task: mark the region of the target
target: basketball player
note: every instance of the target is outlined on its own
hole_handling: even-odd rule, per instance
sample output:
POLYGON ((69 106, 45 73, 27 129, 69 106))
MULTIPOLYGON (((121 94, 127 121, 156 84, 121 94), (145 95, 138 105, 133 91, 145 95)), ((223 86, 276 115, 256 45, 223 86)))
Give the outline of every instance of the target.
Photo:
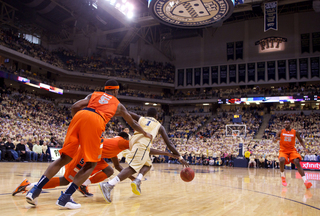
MULTIPOLYGON (((120 172, 123 168, 119 163, 117 159, 117 155, 122 151, 129 149, 129 135, 124 132, 120 132, 118 136, 108 139, 104 139, 103 144, 102 154, 102 158, 109 158, 111 159, 116 169, 120 172)), ((66 165, 65 169, 65 173, 63 177, 55 177, 51 178, 49 182, 42 188, 46 189, 53 188, 60 186, 65 186, 69 184, 72 180, 76 174, 81 168, 84 164, 82 154, 78 154, 70 163, 66 165)), ((97 164, 97 165, 92 173, 90 178, 85 181, 78 189, 84 196, 89 197, 93 196, 93 194, 89 193, 87 188, 88 184, 101 182, 115 173, 112 168, 106 163, 104 159, 101 159, 97 164)), ((13 191, 12 196, 14 196, 18 193, 22 192, 26 192, 32 188, 36 183, 31 183, 26 179, 13 191)), ((150 149, 150 154, 165 155, 172 157, 178 158, 178 157, 168 152, 165 152, 154 149, 150 149)), ((128 177, 132 180, 136 179, 132 176, 128 177)))
POLYGON ((140 125, 135 121, 132 118, 124 106, 118 101, 117 97, 119 89, 118 83, 114 80, 108 80, 105 84, 105 92, 95 92, 87 96, 85 99, 77 101, 71 108, 71 113, 73 117, 68 129, 63 147, 60 151, 61 157, 57 160, 51 163, 37 184, 26 194, 26 199, 29 204, 36 206, 37 202, 37 198, 40 194, 43 187, 62 167, 71 162, 78 152, 79 150, 83 155, 83 163, 84 165, 75 176, 73 181, 64 193, 63 192, 55 204, 63 208, 76 209, 81 207, 81 205, 71 200, 71 196, 84 182, 90 176, 98 162, 101 160, 102 146, 103 148, 101 137, 106 125, 113 116, 122 116, 129 125, 148 139, 152 139, 152 135, 144 131, 140 125))
POLYGON ((300 133, 295 130, 290 128, 291 124, 288 120, 284 122, 284 124, 285 128, 278 132, 277 133, 274 139, 274 143, 275 142, 280 139, 280 147, 279 154, 280 168, 282 183, 283 186, 287 186, 286 179, 284 173, 284 168, 285 164, 294 163, 298 170, 302 178, 307 189, 309 189, 312 185, 311 183, 307 181, 304 171, 301 166, 300 162, 302 159, 300 155, 297 151, 295 147, 295 138, 297 137, 298 140, 305 150, 307 150, 305 146, 303 141, 300 136, 300 133))
POLYGON ((138 121, 138 122, 144 130, 149 132, 154 138, 150 140, 145 138, 140 132, 136 131, 130 141, 130 147, 131 151, 126 159, 129 166, 121 171, 118 175, 111 180, 106 182, 99 183, 99 187, 107 203, 111 203, 111 192, 117 183, 124 180, 133 174, 140 171, 136 179, 131 183, 132 189, 135 194, 140 195, 141 191, 140 186, 143 175, 151 169, 152 163, 149 154, 150 150, 150 146, 153 140, 159 132, 164 140, 169 149, 174 153, 172 154, 179 156, 179 160, 184 166, 188 166, 188 164, 179 153, 175 148, 170 141, 166 132, 163 126, 155 119, 158 111, 154 108, 149 108, 147 112, 147 117, 142 117, 134 113, 129 112, 134 120, 138 121))

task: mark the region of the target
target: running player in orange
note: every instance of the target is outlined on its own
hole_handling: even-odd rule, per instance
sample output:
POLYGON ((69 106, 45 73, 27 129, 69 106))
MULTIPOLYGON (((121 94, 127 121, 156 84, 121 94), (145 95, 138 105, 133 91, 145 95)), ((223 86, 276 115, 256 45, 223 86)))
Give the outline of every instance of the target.
POLYGON ((297 138, 305 150, 308 151, 305 146, 304 141, 300 138, 300 133, 290 127, 291 125, 290 121, 286 120, 284 124, 285 126, 286 127, 277 133, 275 139, 274 137, 274 142, 275 142, 280 139, 280 147, 279 154, 280 168, 282 183, 283 186, 287 186, 286 179, 284 173, 284 168, 285 164, 287 164, 294 163, 298 170, 302 178, 307 189, 309 189, 312 185, 306 178, 304 171, 301 166, 300 162, 302 159, 300 155, 297 151, 295 147, 295 138, 297 138))
POLYGON ((119 84, 114 80, 108 80, 105 84, 105 92, 95 92, 87 96, 85 99, 77 101, 71 108, 71 113, 73 117, 68 129, 63 147, 60 151, 61 157, 57 160, 51 163, 37 184, 26 194, 26 201, 30 204, 36 206, 38 197, 40 194, 43 187, 61 168, 69 163, 80 151, 83 155, 83 163, 84 165, 75 176, 73 181, 64 193, 63 192, 55 204, 63 208, 76 209, 82 206, 71 199, 71 195, 78 189, 91 174, 97 164, 101 159, 102 148, 103 146, 101 138, 102 133, 105 129, 106 125, 113 116, 122 116, 129 125, 135 130, 140 132, 144 136, 149 139, 152 139, 152 135, 144 131, 140 125, 135 121, 132 118, 124 106, 118 101, 117 97, 119 89, 119 84))
MULTIPOLYGON (((109 158, 111 159, 116 169, 120 172, 123 168, 119 163, 117 155, 124 150, 129 149, 129 135, 125 132, 120 132, 118 136, 108 139, 104 139, 103 143, 102 158, 109 158)), ((54 188, 60 186, 65 186, 69 184, 77 173, 81 169, 84 164, 82 154, 78 154, 70 163, 66 165, 65 169, 65 173, 63 177, 55 177, 51 178, 49 182, 42 189, 47 189, 54 188)), ((83 195, 89 197, 94 195, 88 192, 87 186, 92 183, 96 183, 100 182, 113 175, 114 171, 105 161, 104 159, 101 159, 98 163, 91 175, 91 177, 84 182, 78 189, 83 195)), ((37 183, 31 183, 26 179, 13 191, 12 196, 14 196, 18 193, 22 192, 24 193, 30 190, 37 183)), ((149 154, 156 155, 165 155, 169 157, 177 158, 179 157, 168 152, 160 151, 155 149, 151 149, 149 154)), ((132 180, 136 179, 132 176, 128 177, 132 180)))

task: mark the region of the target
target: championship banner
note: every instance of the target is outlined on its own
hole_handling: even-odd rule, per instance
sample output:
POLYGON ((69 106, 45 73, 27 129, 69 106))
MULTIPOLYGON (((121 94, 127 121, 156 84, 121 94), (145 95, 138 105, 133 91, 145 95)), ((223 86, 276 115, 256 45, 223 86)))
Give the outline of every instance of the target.
POLYGON ((300 79, 301 79, 305 77, 306 78, 308 78, 308 58, 301 58, 300 60, 299 58, 299 63, 300 79))
POLYGON ((295 78, 296 80, 297 78, 297 59, 292 59, 288 60, 289 75, 289 79, 295 78))
POLYGON ((246 78, 246 64, 239 64, 238 67, 238 71, 239 83, 241 82, 245 82, 246 78))
POLYGON ((232 43, 227 43, 227 61, 230 60, 234 60, 234 42, 230 42, 232 43))
POLYGON ((275 80, 275 70, 276 72, 275 67, 275 61, 268 61, 267 64, 267 68, 268 74, 267 72, 268 77, 268 81, 272 79, 275 80))
POLYGON ((202 71, 203 69, 203 86, 205 84, 209 84, 209 67, 203 67, 202 71))
POLYGON ((236 83, 236 65, 229 65, 229 83, 233 82, 236 83))
POLYGON ((308 33, 304 34, 301 34, 301 53, 303 54, 304 52, 309 53, 310 53, 310 34, 308 33))
POLYGON ((256 70, 255 67, 255 63, 249 63, 247 64, 248 68, 248 82, 253 81, 255 81, 255 74, 256 70))
POLYGON ((268 30, 272 29, 277 31, 278 30, 278 26, 277 9, 277 3, 276 1, 274 2, 269 2, 264 4, 264 32, 268 31, 268 30))
POLYGON ((201 75, 201 68, 195 68, 194 71, 194 75, 195 85, 200 85, 201 75))
POLYGON ((186 85, 189 86, 187 85, 192 85, 192 83, 193 75, 192 77, 193 69, 192 68, 188 68, 187 70, 186 68, 186 85))
POLYGON ((311 59, 310 57, 311 71, 311 78, 316 77, 320 77, 319 74, 320 70, 319 69, 320 64, 319 57, 312 57, 311 59))
POLYGON ((227 83, 227 65, 222 65, 224 66, 220 66, 220 84, 225 83, 227 83))
POLYGON ((184 84, 184 69, 178 69, 178 86, 183 86, 184 84))
POLYGON ((212 80, 211 84, 218 84, 218 66, 212 66, 211 69, 211 82, 212 80))
POLYGON ((258 62, 257 65, 257 71, 258 81, 263 80, 261 81, 265 81, 265 62, 258 62))
POLYGON ((312 41, 313 53, 318 52, 320 52, 320 32, 315 32, 313 33, 312 34, 312 41))
POLYGON ((239 59, 243 59, 243 41, 237 41, 239 42, 235 42, 236 46, 236 60, 239 59))
POLYGON ((285 81, 286 79, 286 60, 278 60, 277 65, 278 63, 278 80, 284 79, 285 81))

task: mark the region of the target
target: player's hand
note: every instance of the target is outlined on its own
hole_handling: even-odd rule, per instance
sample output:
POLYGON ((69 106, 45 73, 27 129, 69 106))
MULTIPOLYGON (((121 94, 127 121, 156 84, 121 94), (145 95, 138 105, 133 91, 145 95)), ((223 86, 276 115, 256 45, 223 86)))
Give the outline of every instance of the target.
POLYGON ((189 164, 183 159, 179 159, 179 162, 185 167, 189 167, 189 164))
POLYGON ((152 140, 153 138, 153 136, 149 133, 145 132, 144 135, 146 137, 152 140))

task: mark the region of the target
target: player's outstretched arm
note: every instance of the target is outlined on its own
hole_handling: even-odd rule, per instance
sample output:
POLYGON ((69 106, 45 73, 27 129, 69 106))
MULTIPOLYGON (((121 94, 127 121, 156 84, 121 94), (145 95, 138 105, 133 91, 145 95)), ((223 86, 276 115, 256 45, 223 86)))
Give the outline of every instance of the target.
POLYGON ((299 142, 303 147, 307 152, 308 150, 305 146, 304 142, 301 137, 300 134, 300 132, 296 132, 296 136, 299 141, 299 142))
POLYGON ((134 120, 138 122, 141 116, 136 114, 137 113, 134 113, 130 111, 128 111, 128 112, 134 120))
POLYGON ((274 143, 278 141, 279 139, 280 141, 280 137, 281 131, 278 131, 276 135, 273 140, 274 143))
MULTIPOLYGON (((117 157, 113 157, 112 159, 111 157, 111 161, 112 161, 115 168, 116 169, 120 172, 123 170, 123 167, 121 166, 117 157)), ((136 177, 130 176, 129 178, 133 181, 135 178, 136 177)))
POLYGON ((126 122, 135 130, 141 133, 146 137, 150 138, 152 141, 152 135, 144 131, 140 125, 139 125, 137 121, 134 120, 128 112, 126 108, 120 103, 119 103, 115 116, 119 116, 123 117, 126 122))
POLYGON ((71 107, 71 113, 72 117, 80 110, 86 107, 88 104, 92 94, 89 94, 86 98, 78 101, 74 103, 71 107))
POLYGON ((169 157, 176 158, 174 159, 179 159, 179 157, 181 156, 177 155, 167 152, 151 148, 150 149, 150 155, 165 155, 169 157))
POLYGON ((187 167, 189 166, 188 164, 183 158, 180 154, 175 148, 173 144, 171 143, 167 134, 167 133, 162 125, 161 126, 159 130, 159 132, 164 140, 167 146, 170 150, 171 152, 172 150, 173 154, 179 156, 179 160, 183 165, 187 167))

